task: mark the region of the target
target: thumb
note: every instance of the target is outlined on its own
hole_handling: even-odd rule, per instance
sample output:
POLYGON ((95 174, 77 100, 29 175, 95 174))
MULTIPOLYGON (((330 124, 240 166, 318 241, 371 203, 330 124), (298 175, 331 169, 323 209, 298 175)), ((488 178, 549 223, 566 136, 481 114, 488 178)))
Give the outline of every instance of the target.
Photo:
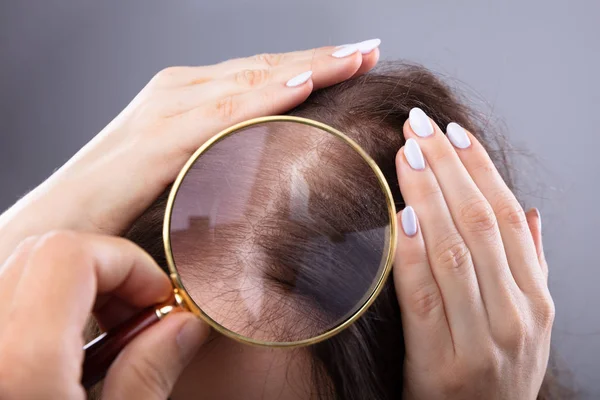
POLYGON ((209 326, 189 312, 175 312, 158 323, 150 327, 135 338, 120 354, 114 362, 108 372, 103 387, 103 398, 110 399, 129 399, 136 398, 152 400, 165 400, 169 396, 176 381, 184 368, 188 364, 209 335, 209 326))

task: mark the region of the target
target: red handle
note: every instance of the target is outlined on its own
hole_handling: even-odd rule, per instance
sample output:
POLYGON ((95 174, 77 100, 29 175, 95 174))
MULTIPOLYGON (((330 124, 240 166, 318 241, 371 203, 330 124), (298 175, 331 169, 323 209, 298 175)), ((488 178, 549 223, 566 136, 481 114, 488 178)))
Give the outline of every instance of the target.
POLYGON ((104 378, 110 366, 124 347, 134 339, 139 334, 147 328, 160 320, 163 315, 165 315, 174 308, 169 306, 177 306, 173 298, 167 302, 160 305, 150 307, 143 310, 128 320, 98 337, 84 346, 85 356, 83 365, 82 384, 86 390, 90 388, 104 378))

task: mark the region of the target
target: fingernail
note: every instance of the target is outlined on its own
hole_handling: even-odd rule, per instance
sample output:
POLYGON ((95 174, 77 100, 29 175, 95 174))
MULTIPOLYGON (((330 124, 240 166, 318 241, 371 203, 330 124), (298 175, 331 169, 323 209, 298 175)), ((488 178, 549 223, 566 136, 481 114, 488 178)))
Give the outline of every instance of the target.
POLYGON ((413 169, 418 170, 423 170, 425 167, 425 160, 419 145, 415 139, 409 138, 405 144, 404 150, 405 156, 409 164, 413 169))
POLYGON ((402 212, 401 217, 401 221, 403 229, 406 235, 410 237, 415 235, 417 232, 417 218, 414 210, 411 206, 407 206, 402 212))
POLYGON ((192 359, 203 342, 206 335, 206 328, 200 320, 195 317, 185 322, 178 333, 176 339, 178 345, 183 359, 186 362, 192 359))
POLYGON ((448 124, 446 131, 447 136, 453 145, 458 148, 463 149, 467 148, 472 144, 465 130, 457 123, 452 122, 448 124))
POLYGON ((343 47, 333 53, 332 56, 337 58, 341 58, 346 57, 353 54, 359 50, 357 45, 356 44, 352 44, 343 47))
POLYGON ((376 39, 372 39, 364 41, 361 42, 356 44, 356 45, 361 53, 362 54, 367 54, 374 50, 375 49, 380 46, 381 42, 381 40, 377 38, 376 39))
POLYGON ((312 71, 307 71, 289 80, 286 84, 287 87, 296 87, 301 85, 305 83, 310 79, 312 75, 312 71))
POLYGON ((352 46, 356 46, 361 53, 362 54, 367 54, 374 50, 375 49, 380 46, 381 42, 381 40, 377 38, 376 39, 372 39, 352 44, 347 44, 336 46, 335 49, 338 49, 347 47, 352 46))
POLYGON ((409 115, 409 123, 411 127, 415 134, 421 137, 426 137, 432 135, 434 131, 433 127, 429 118, 424 111, 419 108, 415 107, 410 110, 409 115))

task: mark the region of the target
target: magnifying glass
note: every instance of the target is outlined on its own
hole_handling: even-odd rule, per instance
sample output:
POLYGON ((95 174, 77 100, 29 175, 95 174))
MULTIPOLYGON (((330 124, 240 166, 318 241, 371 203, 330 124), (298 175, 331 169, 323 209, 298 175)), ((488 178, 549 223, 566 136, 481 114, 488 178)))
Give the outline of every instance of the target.
POLYGON ((342 331, 362 315, 380 292, 391 269, 397 234, 396 212, 391 192, 382 172, 370 156, 355 142, 343 133, 325 124, 309 119, 292 116, 273 116, 253 119, 236 125, 217 134, 194 153, 182 169, 171 190, 165 214, 163 235, 166 257, 175 294, 168 302, 151 307, 86 345, 82 383, 87 389, 102 379, 119 352, 138 334, 179 307, 192 312, 221 334, 246 344, 275 347, 300 347, 320 342, 342 331))

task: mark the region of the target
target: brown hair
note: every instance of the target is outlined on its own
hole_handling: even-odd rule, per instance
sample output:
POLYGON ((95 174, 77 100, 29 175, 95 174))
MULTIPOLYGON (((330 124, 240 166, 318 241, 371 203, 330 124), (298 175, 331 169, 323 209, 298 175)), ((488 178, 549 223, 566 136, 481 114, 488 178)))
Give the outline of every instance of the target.
MULTIPOLYGON (((412 107, 421 107, 441 128, 452 122, 456 122, 468 129, 483 143, 509 186, 513 184, 506 153, 498 136, 481 123, 473 111, 443 82, 423 67, 407 63, 391 62, 381 64, 377 69, 363 76, 315 92, 302 104, 287 114, 318 120, 340 130, 356 141, 375 161, 383 172, 392 192, 398 211, 405 206, 397 181, 395 162, 396 153, 404 143, 402 128, 412 107)), ((392 279, 389 279, 380 295, 367 312, 350 327, 333 338, 307 348, 313 359, 313 379, 319 398, 347 400, 388 400, 400 398, 402 394, 404 346, 400 312, 392 279)), ((166 200, 166 192, 137 220, 126 236, 150 253, 162 267, 167 268, 162 244, 162 226, 166 200)), ((293 263, 294 257, 287 257, 291 244, 279 228, 277 237, 259 232, 256 241, 263 244, 262 248, 269 259, 280 258, 293 263)), ((567 397, 571 393, 560 387, 550 368, 538 398, 547 400, 567 397)), ((370 192, 364 188, 348 186, 344 192, 356 196, 363 196, 368 205, 370 192)), ((381 218, 373 208, 366 207, 365 220, 381 218)))
POLYGON ((326 132, 305 124, 271 121, 257 124, 216 143, 194 163, 177 192, 171 224, 171 243, 177 269, 190 296, 204 311, 223 326, 245 335, 271 342, 302 340, 327 330, 354 313, 364 301, 383 269, 382 256, 389 242, 389 222, 395 215, 390 215, 387 198, 381 190, 381 182, 361 155, 345 142, 326 132))

